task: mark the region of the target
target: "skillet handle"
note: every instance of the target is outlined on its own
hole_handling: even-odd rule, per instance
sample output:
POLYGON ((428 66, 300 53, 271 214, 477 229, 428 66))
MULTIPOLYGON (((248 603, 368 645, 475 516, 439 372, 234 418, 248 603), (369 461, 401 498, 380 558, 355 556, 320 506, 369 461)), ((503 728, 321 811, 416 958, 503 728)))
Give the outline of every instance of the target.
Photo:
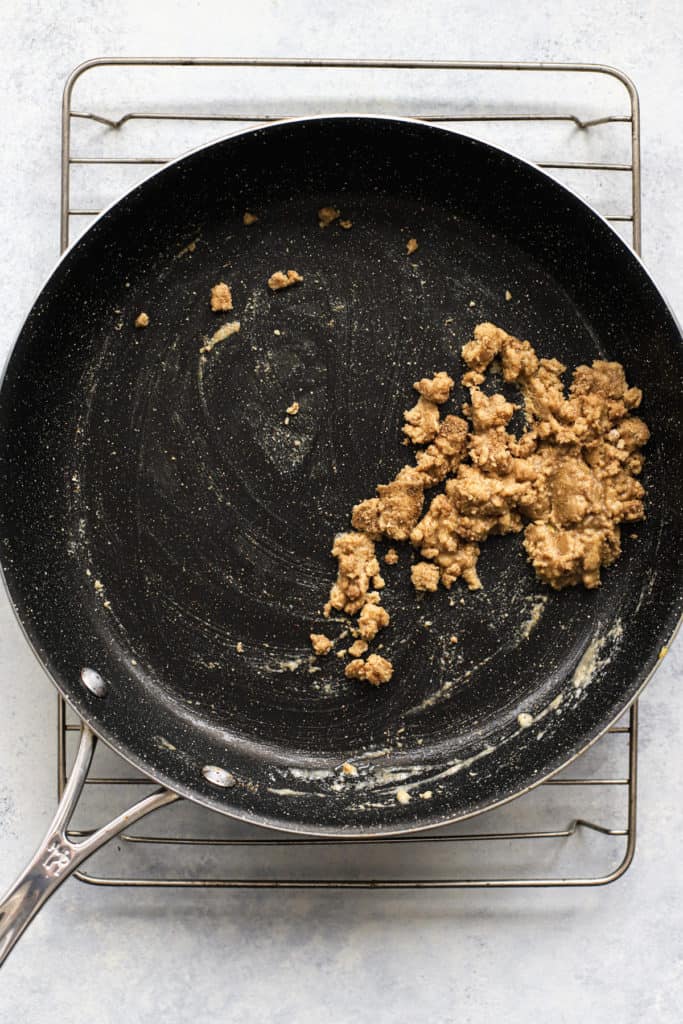
POLYGON ((41 845, 23 873, 0 901, 0 966, 30 922, 47 900, 73 871, 92 854, 121 831, 149 813, 179 799, 179 795, 164 789, 158 790, 138 802, 98 830, 75 844, 67 836, 67 829, 86 780, 96 745, 95 733, 83 722, 80 742, 76 758, 56 814, 41 845))

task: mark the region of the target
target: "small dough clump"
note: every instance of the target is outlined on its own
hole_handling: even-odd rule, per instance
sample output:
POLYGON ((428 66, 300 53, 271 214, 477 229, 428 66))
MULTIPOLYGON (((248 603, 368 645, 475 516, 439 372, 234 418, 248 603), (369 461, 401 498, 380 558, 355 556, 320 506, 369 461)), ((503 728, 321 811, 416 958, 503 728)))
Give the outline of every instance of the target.
POLYGON ((314 654, 322 656, 327 655, 331 650, 333 646, 333 641, 324 634, 310 633, 310 640, 314 654))
POLYGON ((411 536, 411 543, 420 550, 422 557, 435 563, 438 568, 441 581, 448 590, 461 575, 470 589, 479 589, 481 585, 476 572, 476 564, 480 549, 476 544, 465 541, 458 533, 458 517, 446 495, 440 494, 432 500, 429 510, 412 531, 411 536))
POLYGON ((366 603, 360 613, 358 620, 358 628, 361 638, 366 641, 370 641, 374 639, 380 629, 386 628, 390 622, 390 617, 386 610, 378 604, 374 603, 366 603))
POLYGON ((362 609, 368 599, 372 577, 379 573, 379 565, 375 555, 374 542, 364 534, 357 532, 349 532, 337 535, 332 548, 332 555, 338 559, 338 577, 331 590, 328 605, 326 605, 326 614, 330 615, 330 609, 336 609, 352 616, 362 609))
POLYGON ((406 244, 406 251, 408 255, 411 255, 417 251, 419 247, 418 241, 414 238, 409 238, 406 244))
POLYGON ((259 217, 258 216, 246 210, 243 216, 243 224, 246 226, 250 226, 259 221, 259 217))
POLYGON ((268 280, 268 286, 273 291, 281 290, 289 287, 304 280, 302 276, 295 270, 290 269, 285 272, 280 271, 275 272, 268 280))
POLYGON ((433 563, 420 561, 411 566, 411 579, 415 589, 421 591, 437 591, 439 584, 439 567, 433 563))
POLYGON ((352 508, 351 520, 353 528, 358 531, 365 534, 375 541, 381 539, 382 531, 379 524, 380 502, 378 498, 370 498, 359 503, 352 508))
POLYGON ((337 208, 330 206, 319 208, 318 215, 319 226, 322 228, 326 228, 332 223, 340 217, 340 212, 337 208))
POLYGON ((140 312, 135 320, 134 325, 137 328, 145 328, 149 325, 150 321, 149 315, 145 311, 140 312))
POLYGON ((404 541, 408 539, 411 529, 417 521, 422 509, 424 498, 424 482, 418 471, 406 465, 391 483, 377 486, 378 502, 378 528, 381 534, 395 541, 404 541))
POLYGON ((210 303, 212 311, 217 312, 231 311, 233 308, 232 296, 230 287, 224 282, 219 282, 211 288, 211 294, 210 303))
POLYGON ((423 480, 425 488, 431 487, 443 481, 449 473, 453 473, 467 453, 468 427, 466 420, 453 415, 447 415, 441 422, 434 442, 416 454, 417 468, 423 480))
POLYGON ((433 441, 438 434, 440 416, 437 404, 421 396, 412 408, 403 412, 405 422, 403 432, 413 444, 423 444, 433 441))
POLYGON ((393 667, 390 661, 376 654, 371 654, 366 660, 360 659, 355 659, 348 663, 345 669, 345 675, 349 678, 354 678, 366 681, 373 685, 378 686, 389 681, 393 674, 393 667))
POLYGON ((413 387, 420 395, 429 401, 438 404, 443 404, 450 398, 451 392, 454 385, 454 381, 447 373, 440 371, 435 374, 432 378, 424 378, 414 383, 413 387))

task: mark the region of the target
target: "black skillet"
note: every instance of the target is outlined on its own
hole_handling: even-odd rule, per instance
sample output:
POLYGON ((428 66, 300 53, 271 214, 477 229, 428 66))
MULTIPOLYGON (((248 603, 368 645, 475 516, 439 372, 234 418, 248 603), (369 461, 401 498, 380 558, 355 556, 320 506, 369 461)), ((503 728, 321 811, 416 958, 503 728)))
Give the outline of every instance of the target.
POLYGON ((342 836, 409 831, 475 814, 521 793, 573 759, 626 709, 651 673, 681 613, 681 491, 683 442, 678 414, 683 374, 681 334, 665 302, 634 255, 600 216, 541 171, 498 149, 434 126, 387 118, 343 116, 292 121, 242 133, 192 153, 152 177, 105 213, 60 262, 29 315, 10 359, 0 397, 1 561, 13 605, 30 642, 57 687, 97 735, 138 768, 176 793, 246 821, 304 833, 342 836), (391 684, 377 689, 345 679, 340 658, 310 660, 310 628, 342 633, 344 622, 325 623, 319 615, 335 572, 330 539, 349 524, 350 507, 396 473, 410 455, 399 442, 403 408, 413 401, 412 381, 441 369, 460 377, 459 349, 480 320, 493 320, 571 367, 594 358, 618 359, 645 396, 641 411, 652 431, 646 463, 647 520, 623 531, 624 552, 599 589, 552 592, 536 580, 516 536, 487 541, 479 563, 484 590, 471 594, 462 585, 417 599, 409 581, 410 551, 385 572, 391 626, 380 639, 396 670, 391 684), (209 310, 209 287, 223 278, 232 285, 235 312, 219 317, 209 310), (291 268, 304 275, 304 284, 273 294, 265 285, 272 271, 291 268), (242 332, 200 356, 203 338, 234 316, 242 332), (328 203, 338 206, 353 228, 319 228, 315 211, 328 203), (146 330, 133 327, 142 309, 151 317, 146 330), (301 411, 285 423, 286 409, 296 399, 301 411), (245 209, 259 215, 257 224, 243 226, 245 209), (359 773, 346 778, 339 767, 348 760, 359 773), (418 238, 418 252, 406 255, 407 238, 418 238), (412 799, 395 799, 400 784, 412 799))

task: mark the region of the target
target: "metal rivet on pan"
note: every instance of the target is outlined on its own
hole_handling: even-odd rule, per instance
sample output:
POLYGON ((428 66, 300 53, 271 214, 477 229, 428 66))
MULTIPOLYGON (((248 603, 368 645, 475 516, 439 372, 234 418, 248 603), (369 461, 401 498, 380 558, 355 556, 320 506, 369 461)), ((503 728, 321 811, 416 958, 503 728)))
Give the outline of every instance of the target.
POLYGON ((81 681, 86 688, 97 697, 102 698, 106 696, 108 691, 108 685, 104 678, 95 670, 85 666, 81 671, 80 675, 81 681))
POLYGON ((228 788, 234 786, 236 782, 235 777, 228 771, 218 766, 212 765, 205 765, 202 769, 202 773, 205 779, 214 785, 223 788, 228 788))

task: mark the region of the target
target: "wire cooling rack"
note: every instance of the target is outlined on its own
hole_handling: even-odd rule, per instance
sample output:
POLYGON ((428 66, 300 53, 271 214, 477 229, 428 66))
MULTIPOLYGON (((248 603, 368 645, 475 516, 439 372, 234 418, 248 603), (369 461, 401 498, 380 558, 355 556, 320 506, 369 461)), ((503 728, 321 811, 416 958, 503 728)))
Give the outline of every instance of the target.
MULTIPOLYGON (((437 121, 508 148, 544 167, 598 208, 638 253, 641 239, 639 110, 636 89, 622 72, 600 65, 472 62, 120 58, 90 60, 71 73, 63 99, 60 238, 63 251, 104 207, 155 168, 192 147, 229 133, 231 129, 303 114, 345 111, 399 114, 437 121)), ((604 885, 622 876, 633 860, 636 837, 638 713, 636 705, 569 769, 512 803, 457 825, 412 836, 346 840, 292 838, 236 822, 182 800, 168 807, 109 844, 76 877, 89 883, 109 886, 309 888, 476 888, 604 885)), ((70 837, 83 837, 151 783, 100 743, 70 837)), ((59 697, 57 778, 61 797, 75 749, 80 725, 59 697)))

